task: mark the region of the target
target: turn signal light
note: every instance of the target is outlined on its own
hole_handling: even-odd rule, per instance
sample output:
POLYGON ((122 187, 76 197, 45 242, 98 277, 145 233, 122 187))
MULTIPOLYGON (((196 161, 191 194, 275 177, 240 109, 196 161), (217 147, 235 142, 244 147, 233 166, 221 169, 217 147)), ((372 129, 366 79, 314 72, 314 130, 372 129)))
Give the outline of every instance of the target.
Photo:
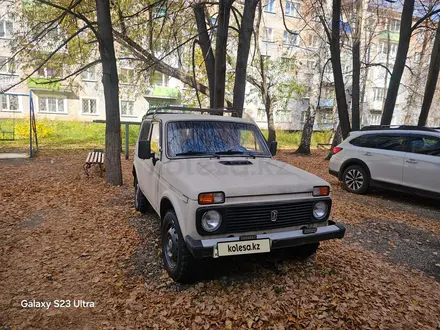
POLYGON ((330 192, 330 188, 327 186, 321 186, 319 187, 314 187, 313 190, 312 195, 315 196, 328 196, 330 192))
POLYGON ((333 156, 334 155, 338 153, 344 149, 340 147, 334 147, 332 151, 333 156))
POLYGON ((199 204, 203 205, 204 204, 213 204, 224 203, 225 199, 225 196, 223 192, 214 192, 210 193, 203 193, 199 194, 198 199, 199 204))

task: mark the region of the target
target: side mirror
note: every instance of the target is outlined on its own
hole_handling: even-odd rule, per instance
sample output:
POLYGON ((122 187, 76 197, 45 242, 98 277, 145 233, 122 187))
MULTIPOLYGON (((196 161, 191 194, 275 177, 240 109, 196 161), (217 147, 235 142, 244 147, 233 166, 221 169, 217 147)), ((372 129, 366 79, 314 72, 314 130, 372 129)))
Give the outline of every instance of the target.
POLYGON ((138 157, 141 159, 148 159, 152 158, 152 155, 150 145, 150 141, 146 140, 142 140, 138 142, 138 157))
POLYGON ((274 156, 275 156, 277 152, 277 143, 278 145, 277 141, 272 141, 269 147, 270 151, 273 157, 274 156))

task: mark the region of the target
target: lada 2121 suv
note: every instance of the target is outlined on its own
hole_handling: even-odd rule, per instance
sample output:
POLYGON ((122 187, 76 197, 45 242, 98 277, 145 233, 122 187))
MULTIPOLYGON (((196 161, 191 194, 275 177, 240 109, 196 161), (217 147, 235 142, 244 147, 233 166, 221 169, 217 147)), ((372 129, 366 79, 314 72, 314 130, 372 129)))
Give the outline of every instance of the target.
POLYGON ((144 116, 135 150, 133 171, 135 190, 135 206, 138 211, 145 212, 150 208, 154 209, 161 219, 162 251, 164 265, 169 275, 177 282, 188 282, 193 280, 196 269, 196 260, 203 258, 218 258, 245 254, 266 253, 276 249, 301 246, 300 251, 307 256, 315 253, 320 241, 344 237, 345 227, 328 219, 332 204, 330 184, 320 178, 305 171, 273 159, 276 149, 276 141, 269 148, 261 132, 254 122, 229 116, 177 113, 173 110, 157 110, 144 116))

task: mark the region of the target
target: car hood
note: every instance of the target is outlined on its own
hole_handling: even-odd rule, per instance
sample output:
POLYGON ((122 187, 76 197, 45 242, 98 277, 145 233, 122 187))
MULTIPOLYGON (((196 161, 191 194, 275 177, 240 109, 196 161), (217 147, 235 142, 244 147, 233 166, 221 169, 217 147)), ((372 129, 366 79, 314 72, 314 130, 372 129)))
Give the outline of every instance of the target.
POLYGON ((282 194, 310 192, 314 186, 329 185, 326 181, 312 174, 285 163, 269 158, 261 158, 227 157, 229 158, 211 159, 182 159, 169 161, 163 164, 161 170, 161 175, 163 179, 189 198, 196 200, 200 192, 208 192, 223 191, 227 197, 282 194))

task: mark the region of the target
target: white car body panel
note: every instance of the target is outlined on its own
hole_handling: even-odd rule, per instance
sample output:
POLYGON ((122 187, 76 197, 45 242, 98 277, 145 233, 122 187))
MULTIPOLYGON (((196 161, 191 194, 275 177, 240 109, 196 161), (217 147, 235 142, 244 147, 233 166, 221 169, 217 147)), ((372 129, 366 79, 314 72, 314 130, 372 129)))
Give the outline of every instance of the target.
POLYGON ((374 183, 389 183, 406 189, 414 189, 426 192, 431 192, 440 193, 440 156, 429 155, 413 152, 408 149, 401 151, 389 150, 355 146, 349 142, 362 135, 396 134, 400 134, 408 136, 409 141, 417 137, 424 136, 431 136, 440 140, 440 131, 406 130, 391 129, 393 130, 371 130, 352 132, 348 138, 338 146, 343 150, 332 156, 329 166, 330 173, 337 175, 341 179, 344 170, 349 164, 358 161, 358 164, 365 163, 374 183))

